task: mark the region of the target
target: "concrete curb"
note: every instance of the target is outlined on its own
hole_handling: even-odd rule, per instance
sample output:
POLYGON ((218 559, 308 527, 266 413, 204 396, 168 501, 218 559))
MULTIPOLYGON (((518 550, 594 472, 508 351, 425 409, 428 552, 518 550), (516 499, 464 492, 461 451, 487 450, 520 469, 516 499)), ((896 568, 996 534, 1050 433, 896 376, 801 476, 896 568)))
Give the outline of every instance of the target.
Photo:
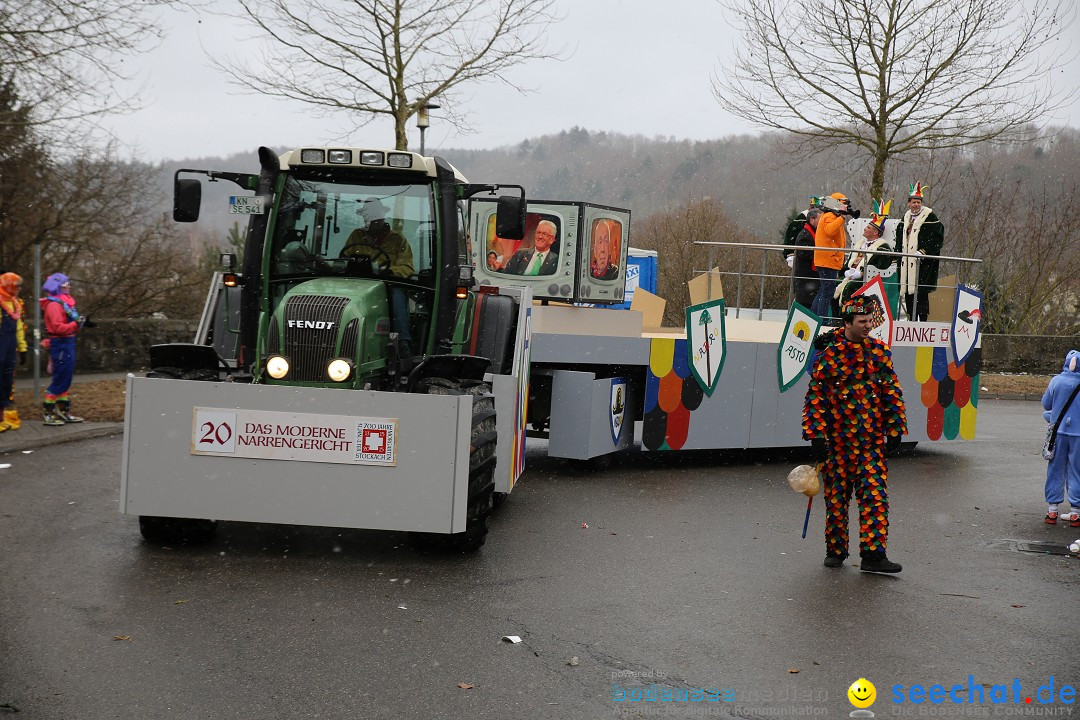
POLYGON ((979 396, 979 400, 1003 400, 1026 401, 1034 401, 1039 402, 1042 398, 1042 394, 998 393, 988 393, 980 392, 979 396))
POLYGON ((53 427, 44 426, 39 419, 29 421, 25 420, 19 430, 9 430, 0 434, 0 454, 13 453, 64 443, 123 433, 123 423, 101 422, 86 422, 53 427))

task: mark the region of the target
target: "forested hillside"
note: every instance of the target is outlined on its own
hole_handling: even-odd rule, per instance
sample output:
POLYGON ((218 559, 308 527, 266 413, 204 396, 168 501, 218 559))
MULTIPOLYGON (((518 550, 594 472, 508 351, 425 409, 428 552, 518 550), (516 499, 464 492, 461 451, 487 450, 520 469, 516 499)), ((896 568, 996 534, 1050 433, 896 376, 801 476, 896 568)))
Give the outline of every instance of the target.
MULTIPOLYGON (((685 280, 708 263, 704 251, 685 247, 695 240, 777 243, 789 217, 813 195, 844 192, 862 212, 870 212, 869 169, 860 166, 843 147, 805 159, 789 139, 776 135, 736 136, 705 142, 630 136, 573 128, 558 134, 529 139, 514 147, 480 151, 434 149, 473 181, 523 184, 530 199, 579 199, 628 208, 632 211, 631 244, 664 251, 663 257, 679 259, 662 268, 661 291, 672 300, 683 297, 685 280)), ((990 331, 1059 334, 1080 330, 1077 301, 1080 296, 1080 234, 1069 213, 1080 198, 1080 132, 1068 128, 1048 131, 1035 143, 1000 145, 985 144, 893 162, 887 183, 895 217, 903 213, 909 184, 918 179, 929 185, 928 201, 947 227, 943 254, 983 259, 983 264, 966 279, 984 289, 992 309, 987 326, 990 331)), ((161 189, 166 197, 177 166, 257 171, 254 149, 228 158, 198 158, 161 167, 161 189)), ((192 244, 215 241, 224 246, 231 219, 223 211, 210 215, 192 244)), ((222 198, 235 191, 227 182, 206 189, 222 198)), ((768 271, 783 275, 787 269, 771 262, 768 271)), ((773 304, 786 299, 770 286, 773 304)), ((726 253, 719 262, 735 263, 734 254, 726 253)), ((671 318, 682 312, 674 301, 671 318)))
MULTIPOLYGON (((788 218, 813 195, 844 191, 864 213, 870 211, 869 172, 841 147, 808 159, 780 135, 734 136, 707 142, 625 136, 574 128, 558 134, 528 139, 516 146, 483 151, 433 149, 475 182, 520 183, 534 199, 577 199, 629 208, 633 214, 630 243, 661 251, 661 292, 671 299, 671 318, 679 316, 686 280, 709 265, 707 254, 694 240, 777 243, 788 218)), ((161 311, 172 317, 187 317, 198 311, 218 248, 236 248, 241 239, 227 211, 226 197, 238 189, 229 182, 205 183, 204 219, 194 226, 174 224, 170 219, 172 178, 178 167, 257 172, 257 147, 226 158, 191 158, 153 166, 119 158, 112 152, 61 165, 45 175, 6 173, 0 192, 23 212, 6 215, 0 265, 30 275, 35 238, 44 238, 43 266, 63 267, 83 284, 82 304, 99 316, 138 317, 161 311), (23 198, 51 198, 48 203, 18 202, 23 198)), ((1045 133, 1037 143, 981 145, 894 162, 887 183, 895 217, 903 212, 908 183, 919 179, 930 186, 928 201, 947 227, 943 254, 979 258, 984 263, 966 279, 984 290, 988 300, 987 329, 994 332, 1065 334, 1080 331, 1080 232, 1071 215, 1080 197, 1080 132, 1069 128, 1045 133)), ((786 302, 782 277, 766 294, 772 304, 786 302)), ((713 260, 731 271, 737 268, 736 253, 726 252, 713 260)), ((781 277, 788 269, 772 257, 767 271, 781 277)))

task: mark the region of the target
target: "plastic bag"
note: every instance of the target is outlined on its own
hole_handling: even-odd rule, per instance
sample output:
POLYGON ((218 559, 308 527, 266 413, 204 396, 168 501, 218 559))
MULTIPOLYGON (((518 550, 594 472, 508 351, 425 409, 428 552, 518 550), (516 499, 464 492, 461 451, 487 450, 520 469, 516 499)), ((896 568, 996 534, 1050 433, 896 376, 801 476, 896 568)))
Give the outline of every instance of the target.
POLYGON ((1052 460, 1054 456, 1056 441, 1055 425, 1048 423, 1043 447, 1042 448, 1042 458, 1048 461, 1052 460))
POLYGON ((821 483, 819 474, 816 467, 808 465, 799 465, 789 472, 788 481, 790 487, 794 490, 810 497, 817 495, 821 489, 821 483))

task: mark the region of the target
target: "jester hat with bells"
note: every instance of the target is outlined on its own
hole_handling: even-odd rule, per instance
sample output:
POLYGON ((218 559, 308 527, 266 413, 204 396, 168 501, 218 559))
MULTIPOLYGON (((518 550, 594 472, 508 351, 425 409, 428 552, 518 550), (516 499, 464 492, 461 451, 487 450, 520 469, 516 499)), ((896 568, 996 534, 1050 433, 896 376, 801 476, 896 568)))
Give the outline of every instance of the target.
POLYGON ((856 315, 865 314, 871 316, 872 327, 876 328, 882 324, 885 320, 884 311, 877 297, 872 295, 855 295, 842 305, 841 312, 842 316, 847 314, 856 315))
POLYGON ((891 199, 882 205, 882 201, 876 199, 872 199, 873 212, 871 212, 869 224, 878 231, 879 236, 884 235, 884 227, 885 223, 888 218, 891 205, 891 199))
POLYGON ((925 202, 924 194, 929 188, 929 186, 925 185, 920 181, 917 181, 913 184, 909 185, 909 193, 908 200, 914 199, 918 199, 925 202))

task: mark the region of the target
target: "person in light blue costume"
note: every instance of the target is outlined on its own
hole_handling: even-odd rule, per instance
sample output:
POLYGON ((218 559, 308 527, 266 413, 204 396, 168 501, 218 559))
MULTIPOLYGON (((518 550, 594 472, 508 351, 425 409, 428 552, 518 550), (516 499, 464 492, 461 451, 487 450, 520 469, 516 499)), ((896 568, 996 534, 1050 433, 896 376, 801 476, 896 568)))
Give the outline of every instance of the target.
POLYGON ((1065 517, 1072 527, 1080 527, 1080 394, 1065 409, 1065 405, 1080 381, 1080 351, 1070 350, 1067 354, 1062 372, 1052 378, 1042 398, 1043 416, 1048 423, 1056 422, 1060 416, 1053 459, 1049 461, 1045 486, 1045 497, 1048 507, 1045 522, 1049 524, 1057 524, 1059 503, 1063 501, 1067 491, 1071 514, 1065 517))

